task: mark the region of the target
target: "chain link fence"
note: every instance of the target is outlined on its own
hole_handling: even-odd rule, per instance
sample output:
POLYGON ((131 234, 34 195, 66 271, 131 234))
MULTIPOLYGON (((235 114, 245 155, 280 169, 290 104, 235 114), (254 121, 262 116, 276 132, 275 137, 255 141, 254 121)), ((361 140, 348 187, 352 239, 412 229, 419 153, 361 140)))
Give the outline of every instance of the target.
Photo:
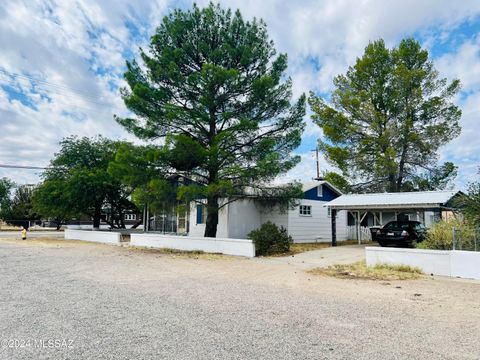
POLYGON ((453 241, 452 242, 452 250, 476 251, 480 251, 480 228, 474 228, 460 229, 453 227, 452 230, 453 241))

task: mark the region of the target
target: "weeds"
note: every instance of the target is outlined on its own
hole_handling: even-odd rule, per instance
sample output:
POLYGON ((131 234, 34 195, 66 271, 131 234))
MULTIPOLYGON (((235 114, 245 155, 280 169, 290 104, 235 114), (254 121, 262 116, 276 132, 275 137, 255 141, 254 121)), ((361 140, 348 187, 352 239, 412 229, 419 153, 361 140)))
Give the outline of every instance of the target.
POLYGON ((317 268, 309 271, 309 273, 317 275, 323 275, 346 279, 358 279, 381 280, 410 280, 419 278, 422 274, 422 272, 419 268, 402 265, 394 265, 380 264, 370 267, 363 261, 352 264, 344 265, 334 265, 327 268, 317 268))

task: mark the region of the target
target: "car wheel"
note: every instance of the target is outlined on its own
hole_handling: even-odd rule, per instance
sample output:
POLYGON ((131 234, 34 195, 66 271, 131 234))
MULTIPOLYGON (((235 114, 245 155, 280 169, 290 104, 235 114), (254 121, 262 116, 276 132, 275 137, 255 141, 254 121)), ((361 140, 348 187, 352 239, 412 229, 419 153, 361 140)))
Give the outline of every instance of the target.
POLYGON ((387 243, 383 241, 378 241, 378 244, 382 247, 386 247, 387 245, 387 243))

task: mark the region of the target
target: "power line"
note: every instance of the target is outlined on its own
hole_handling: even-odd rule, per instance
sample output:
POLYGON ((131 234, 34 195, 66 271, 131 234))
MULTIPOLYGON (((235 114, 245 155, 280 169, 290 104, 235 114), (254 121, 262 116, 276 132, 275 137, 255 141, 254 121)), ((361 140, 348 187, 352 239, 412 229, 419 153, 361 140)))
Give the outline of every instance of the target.
MULTIPOLYGON (((46 85, 36 85, 37 89, 41 90, 62 96, 67 99, 76 101, 74 100, 77 100, 73 98, 68 94, 63 92, 58 89, 50 89, 42 87, 46 85)), ((93 97, 88 97, 82 94, 76 93, 76 95, 79 95, 85 102, 97 105, 99 106, 110 107, 113 105, 105 102, 95 101, 93 97)), ((18 85, 12 79, 4 78, 3 77, 2 81, 12 86, 18 85)), ((71 105, 74 106, 78 106, 76 105, 71 105)), ((1 73, 1 68, 0 71, 1 73)), ((36 80, 31 80, 34 81, 36 80)))
POLYGON ((44 170, 53 169, 53 167, 44 167, 32 166, 16 165, 4 164, 0 164, 0 168, 6 168, 23 169, 27 169, 40 170, 44 170))
POLYGON ((51 82, 32 77, 33 76, 22 74, 12 73, 0 68, 0 72, 5 74, 5 75, 13 77, 18 77, 27 80, 33 81, 37 83, 43 84, 47 86, 56 87, 62 90, 68 90, 82 95, 83 96, 88 97, 94 100, 98 99, 97 97, 88 92, 87 91, 59 84, 51 83, 51 82))

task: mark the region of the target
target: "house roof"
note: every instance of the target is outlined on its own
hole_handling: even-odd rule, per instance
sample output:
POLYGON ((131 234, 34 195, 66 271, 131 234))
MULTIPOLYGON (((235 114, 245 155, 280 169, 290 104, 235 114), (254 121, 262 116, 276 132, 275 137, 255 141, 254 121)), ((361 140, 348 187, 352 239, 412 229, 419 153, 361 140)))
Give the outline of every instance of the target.
POLYGON ((342 195, 342 192, 337 188, 327 181, 323 180, 312 180, 314 181, 307 182, 302 184, 302 188, 303 192, 305 192, 320 185, 326 185, 339 195, 342 195))
MULTIPOLYGON (((342 195, 342 192, 327 181, 321 181, 315 180, 313 181, 307 182, 302 184, 302 191, 305 192, 314 188, 320 185, 326 185, 332 189, 333 191, 339 195, 342 195)), ((257 190, 249 187, 245 189, 245 194, 249 196, 253 196, 253 197, 257 195, 257 190)), ((281 184, 276 186, 271 186, 272 188, 285 186, 289 184, 281 184)))
POLYGON ((447 203, 460 192, 449 190, 447 191, 435 191, 413 192, 391 193, 354 194, 342 195, 325 205, 334 209, 355 209, 359 210, 366 209, 391 209, 438 208, 443 206, 447 203))

